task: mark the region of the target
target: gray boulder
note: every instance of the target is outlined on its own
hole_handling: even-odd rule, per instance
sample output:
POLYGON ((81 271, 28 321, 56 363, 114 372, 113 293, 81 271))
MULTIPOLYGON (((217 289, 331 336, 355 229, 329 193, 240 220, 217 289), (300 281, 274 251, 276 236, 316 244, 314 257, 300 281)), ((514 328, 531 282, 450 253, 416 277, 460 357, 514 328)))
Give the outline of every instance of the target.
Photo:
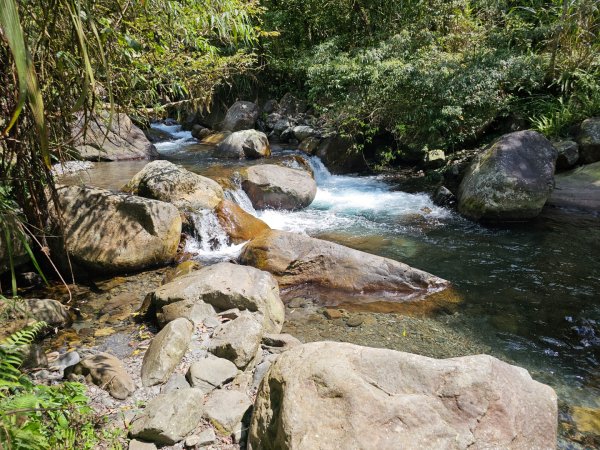
POLYGON ((245 130, 254 128, 255 123, 259 115, 259 107, 254 103, 246 101, 237 101, 228 110, 222 125, 222 130, 234 132, 242 130, 245 130))
POLYGON ((461 182, 458 192, 458 209, 466 217, 477 220, 509 221, 524 220, 536 217, 541 211, 553 188, 555 164, 558 150, 542 135, 534 131, 519 131, 502 136, 489 148, 475 158, 461 182))
POLYGON ((398 448, 491 449, 555 449, 557 434, 557 398, 552 388, 532 380, 526 370, 485 355, 471 356, 441 360, 384 349, 369 348, 345 343, 317 342, 296 347, 280 355, 270 368, 258 391, 249 432, 249 450, 274 449, 281 450, 327 448, 394 449, 398 448))
POLYGON ((202 324, 207 317, 216 317, 216 312, 213 306, 207 303, 188 299, 164 305, 156 314, 157 319, 160 326, 163 327, 170 322, 179 318, 185 318, 193 322, 195 326, 202 324))
POLYGON ((221 186, 214 180, 193 173, 168 161, 159 160, 149 163, 139 172, 133 178, 122 190, 143 197, 171 203, 183 210, 214 209, 223 199, 224 195, 221 186))
POLYGON ((74 366, 68 368, 70 373, 78 375, 83 375, 87 381, 96 385, 107 391, 112 397, 123 400, 135 391, 135 385, 130 375, 128 374, 120 360, 114 356, 107 353, 99 353, 85 358, 74 366))
POLYGON ((594 117, 584 120, 581 125, 579 133, 577 137, 577 142, 579 145, 581 163, 588 164, 600 161, 600 117, 594 117))
POLYGON ((316 131, 312 128, 308 126, 297 126, 293 128, 293 133, 295 138, 300 142, 301 142, 310 137, 312 137, 316 135, 316 131))
POLYGON ((191 322, 183 317, 170 322, 154 337, 145 353, 142 364, 141 373, 142 382, 144 386, 151 386, 166 382, 182 359, 190 343, 193 331, 193 326, 191 322))
POLYGON ((198 124, 196 124, 192 126, 191 132, 192 136, 200 141, 201 141, 214 133, 210 129, 198 124))
POLYGON ((214 330, 209 346, 208 350, 212 353, 220 358, 224 358, 232 362, 240 369, 244 370, 255 360, 264 332, 260 318, 256 318, 253 314, 246 311, 242 311, 239 317, 234 320, 223 323, 214 330))
POLYGON ((230 381, 237 375, 238 371, 237 367, 230 361, 226 359, 214 357, 211 354, 209 357, 193 362, 190 367, 186 376, 193 388, 200 388, 203 392, 208 393, 230 381))
POLYGON ((356 150, 353 146, 353 142, 348 138, 339 136, 338 134, 333 134, 321 140, 315 154, 321 159, 323 163, 331 172, 335 174, 356 173, 365 171, 368 168, 361 152, 356 150))
POLYGON ((255 208, 261 209, 270 208, 293 210, 300 209, 310 205, 316 196, 317 188, 316 182, 307 171, 269 164, 252 166, 241 172, 243 189, 247 194, 255 208))
POLYGON ((180 239, 182 223, 179 212, 175 206, 164 202, 123 194, 116 194, 107 190, 76 186, 58 188, 58 195, 63 215, 67 251, 74 262, 94 271, 106 273, 133 271, 168 263, 175 257, 180 239))
POLYGON ((241 423, 244 416, 252 404, 251 400, 242 392, 231 390, 216 390, 211 393, 207 399, 204 408, 204 417, 214 424, 217 428, 229 433, 235 433, 241 431, 241 423))
POLYGON ((23 304, 24 310, 23 312, 25 316, 32 318, 38 321, 45 321, 50 328, 63 328, 68 326, 72 323, 72 319, 67 308, 57 300, 49 299, 24 299, 23 304))
POLYGON ((144 410, 133 419, 130 430, 130 436, 157 443, 157 444, 172 445, 182 440, 197 427, 202 417, 204 393, 198 389, 189 388, 172 391, 158 396, 149 402, 144 410))
POLYGON ((279 295, 279 288, 277 282, 269 273, 250 267, 225 262, 202 268, 195 272, 178 278, 172 282, 158 288, 152 295, 152 301, 158 311, 171 304, 179 302, 205 303, 211 305, 219 311, 235 308, 252 312, 260 312, 263 317, 263 326, 267 332, 278 333, 281 329, 284 321, 285 309, 279 295))
POLYGON ((577 143, 573 141, 568 140, 554 143, 554 145, 558 152, 558 155, 556 163, 556 170, 568 170, 576 165, 580 157, 579 152, 579 147, 577 143))
POLYGON ((312 285, 347 293, 362 293, 385 292, 396 295, 404 299, 413 299, 450 286, 447 281, 397 261, 366 253, 327 241, 289 232, 269 230, 246 244, 240 256, 240 262, 272 273, 277 279, 281 288, 304 285, 312 285))
POLYGON ((83 133, 83 127, 85 120, 82 114, 78 116, 72 130, 74 145, 82 159, 93 161, 111 161, 154 158, 159 156, 155 147, 148 139, 142 130, 132 123, 131 119, 125 113, 115 113, 111 118, 108 111, 88 117, 87 127, 83 133))
POLYGON ((256 130, 245 130, 232 133, 216 146, 213 151, 213 156, 217 158, 239 159, 248 158, 254 159, 268 157, 272 154, 267 136, 263 133, 256 130))

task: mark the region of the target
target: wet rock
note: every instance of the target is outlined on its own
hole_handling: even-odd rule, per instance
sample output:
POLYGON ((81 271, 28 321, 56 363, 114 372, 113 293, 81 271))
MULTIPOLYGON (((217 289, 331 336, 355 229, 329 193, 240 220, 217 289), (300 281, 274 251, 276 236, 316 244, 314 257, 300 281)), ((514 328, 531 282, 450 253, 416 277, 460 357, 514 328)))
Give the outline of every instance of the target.
POLYGON ((256 120, 258 119, 259 113, 259 107, 254 103, 246 101, 237 101, 228 110, 222 125, 222 129, 226 131, 236 132, 237 131, 250 129, 254 128, 256 120))
POLYGON ((317 149, 316 154, 330 171, 335 174, 356 173, 366 171, 367 167, 362 153, 355 150, 350 139, 335 134, 324 138, 317 149))
POLYGON ((193 325, 189 320, 182 318, 178 318, 168 323, 153 339, 144 356, 141 371, 142 382, 144 386, 151 386, 165 382, 170 377, 174 370, 181 360, 185 353, 191 340, 193 329, 193 325))
POLYGON ((81 375, 85 377, 87 381, 92 383, 107 391, 112 397, 123 400, 135 391, 135 385, 131 377, 127 372, 119 359, 107 353, 100 353, 86 357, 76 365, 72 367, 72 370, 68 369, 69 375, 81 375))
POLYGON ((585 433, 589 433, 597 435, 600 435, 600 409, 576 406, 572 408, 572 416, 578 431, 585 433))
POLYGON ((262 209, 271 208, 293 210, 304 208, 311 204, 315 197, 317 189, 316 183, 310 174, 303 170, 293 169, 276 165, 268 164, 250 167, 242 172, 242 186, 255 208, 262 209))
POLYGON ((269 449, 357 448, 368 449, 397 448, 399 442, 407 448, 554 448, 556 444, 557 422, 557 398, 552 388, 532 380, 527 371, 485 355, 439 360, 383 349, 377 349, 342 343, 318 342, 297 347, 279 356, 270 369, 257 394, 249 435, 250 450, 269 449))
POLYGON ((433 197, 433 201, 437 206, 441 206, 445 207, 454 205, 456 202, 456 198, 454 194, 448 189, 444 185, 438 188, 433 197))
POLYGON ((204 139, 209 137, 209 136, 214 133, 210 129, 198 124, 196 124, 192 126, 191 133, 193 137, 201 141, 204 139))
POLYGON ((510 221, 532 219, 540 213, 553 188, 555 163, 557 156, 557 151, 543 135, 534 131, 519 131, 502 136, 489 148, 475 158, 460 185, 458 193, 458 207, 460 212, 468 218, 479 220, 510 221))
POLYGON ((247 395, 238 391, 230 390, 216 390, 211 393, 207 399, 204 408, 204 417, 208 419, 217 429, 225 434, 231 434, 241 429, 241 423, 244 416, 252 404, 247 395))
POLYGON ((88 118, 87 127, 84 134, 83 130, 84 120, 83 115, 79 115, 73 127, 74 145, 82 159, 92 161, 112 161, 155 158, 159 156, 155 147, 148 139, 142 130, 132 123, 131 119, 125 113, 116 113, 111 116, 107 110, 101 113, 88 118))
POLYGON ((161 393, 167 393, 171 392, 175 390, 189 389, 191 387, 187 380, 186 380, 185 376, 179 373, 174 373, 170 378, 161 388, 161 393))
POLYGON ((573 214, 569 210, 575 209, 596 216, 600 210, 600 161, 592 164, 586 165, 567 173, 556 176, 556 188, 552 193, 547 203, 548 206, 559 208, 567 214, 573 214))
POLYGON ((159 160, 149 163, 139 172, 133 178, 122 190, 143 197, 171 203, 181 210, 213 209, 223 198, 223 191, 221 187, 216 181, 193 173, 168 161, 159 160))
POLYGON ((449 282, 399 262, 352 249, 330 242, 294 233, 272 230, 262 234, 245 246, 240 257, 240 262, 272 273, 277 279, 281 287, 287 287, 306 284, 348 292, 384 292, 393 293, 404 298, 415 298, 447 287, 449 282))
POLYGON ((558 152, 558 156, 556 162, 556 170, 567 170, 575 166, 579 159, 579 147, 576 142, 568 140, 566 141, 557 142, 553 144, 558 152))
POLYGON ((157 448, 155 444, 151 443, 149 443, 137 440, 134 439, 129 442, 128 450, 157 450, 157 448))
POLYGON ((263 316, 263 323, 266 331, 276 333, 280 331, 283 323, 285 311, 279 295, 279 288, 276 281, 270 274, 251 267, 246 267, 230 263, 219 263, 181 277, 166 285, 159 287, 153 294, 153 302, 158 310, 169 304, 182 301, 201 302, 207 303, 215 307, 219 311, 235 308, 252 312, 261 312, 263 316))
POLYGON ((144 410, 133 419, 130 430, 130 436, 161 444, 172 445, 183 440, 188 434, 194 430, 201 420, 203 409, 203 399, 204 395, 201 390, 191 388, 174 391, 160 395, 150 401, 144 410))
POLYGON ((264 231, 271 228, 261 220, 248 213, 236 204, 228 200, 223 200, 217 207, 215 211, 220 224, 234 244, 238 244, 252 239, 264 231))
POLYGON ((72 322, 72 319, 67 308, 58 301, 51 299, 24 299, 25 309, 24 314, 28 317, 32 318, 38 321, 43 321, 47 323, 49 327, 56 328, 61 328, 69 326, 72 322))
POLYGON ((238 374, 238 369, 233 363, 226 359, 209 356, 209 357, 193 362, 188 371, 186 376, 193 388, 200 388, 203 392, 208 393, 220 387, 233 379, 238 374))
MULTIPOLYGON (((76 186, 58 188, 58 193, 63 214, 67 251, 74 262, 90 270, 107 273, 134 271, 170 262, 175 257, 179 243, 181 231, 181 220, 179 212, 175 206, 163 202, 122 194, 116 194, 106 190, 76 186)), ((63 246, 58 246, 58 254, 63 246)))
POLYGON ((582 123, 577 138, 577 142, 579 145, 581 163, 588 164, 600 161, 600 117, 594 117, 584 120, 582 123))
POLYGON ((202 140, 201 143, 207 145, 217 145, 222 142, 229 136, 231 135, 231 132, 218 132, 220 133, 215 133, 210 135, 202 140))
POLYGON ((221 324, 214 331, 209 346, 208 350, 212 353, 220 358, 224 358, 232 362, 240 369, 244 370, 255 358, 259 349, 264 330, 261 321, 261 317, 257 318, 247 311, 243 311, 238 319, 221 324))
POLYGON ((213 156, 217 158, 221 158, 238 159, 249 158, 253 159, 269 157, 271 153, 269 142, 267 136, 262 132, 255 130, 246 130, 233 133, 227 137, 213 149, 213 156))
POLYGON ((167 284, 179 277, 186 275, 195 271, 199 270, 202 266, 199 262, 190 260, 179 263, 176 267, 168 269, 165 273, 161 285, 167 284))
POLYGON ((156 314, 157 321, 161 327, 178 318, 184 318, 193 322, 195 326, 202 324, 207 319, 205 318, 216 316, 216 311, 212 305, 200 301, 186 300, 168 304, 162 307, 156 314))

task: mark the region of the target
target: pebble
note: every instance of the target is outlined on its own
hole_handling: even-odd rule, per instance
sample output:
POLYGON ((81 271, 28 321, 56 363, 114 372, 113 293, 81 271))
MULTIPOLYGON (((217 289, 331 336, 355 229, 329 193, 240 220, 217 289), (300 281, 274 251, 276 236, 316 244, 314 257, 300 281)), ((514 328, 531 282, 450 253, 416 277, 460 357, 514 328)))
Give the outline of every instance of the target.
POLYGON ((332 320, 339 319, 343 317, 343 311, 338 309, 329 309, 329 308, 324 311, 324 315, 327 319, 332 320))

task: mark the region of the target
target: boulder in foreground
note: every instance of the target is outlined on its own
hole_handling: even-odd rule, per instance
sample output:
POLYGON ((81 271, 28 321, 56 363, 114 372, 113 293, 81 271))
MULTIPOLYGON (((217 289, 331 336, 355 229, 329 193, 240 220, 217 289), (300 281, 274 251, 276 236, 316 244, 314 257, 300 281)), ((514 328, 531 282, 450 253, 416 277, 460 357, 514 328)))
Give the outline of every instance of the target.
POLYGON ((540 133, 533 131, 519 131, 502 136, 489 148, 475 158, 460 185, 458 193, 458 209, 466 217, 477 220, 506 221, 515 221, 531 219, 539 214, 551 193, 554 185, 554 174, 557 151, 551 143, 540 133))
POLYGON ((182 224, 179 212, 175 206, 164 202, 123 194, 116 194, 111 191, 88 187, 70 186, 58 188, 58 195, 63 214, 66 247, 72 260, 90 270, 105 273, 133 271, 168 263, 175 257, 179 243, 182 224))
POLYGON ((557 433, 557 398, 552 388, 533 380, 525 369, 510 365, 488 355, 481 355, 439 360, 391 350, 370 348, 345 343, 317 342, 296 347, 280 355, 270 368, 258 391, 249 433, 249 450, 306 450, 330 448, 388 450, 401 448, 428 449, 544 449, 555 448, 557 433))
POLYGON ((240 262, 273 273, 282 288, 306 284, 353 293, 386 292, 400 295, 404 299, 409 299, 442 289, 450 285, 447 281, 397 261, 363 252, 330 242, 290 232, 271 230, 260 235, 245 246, 240 257, 240 262))

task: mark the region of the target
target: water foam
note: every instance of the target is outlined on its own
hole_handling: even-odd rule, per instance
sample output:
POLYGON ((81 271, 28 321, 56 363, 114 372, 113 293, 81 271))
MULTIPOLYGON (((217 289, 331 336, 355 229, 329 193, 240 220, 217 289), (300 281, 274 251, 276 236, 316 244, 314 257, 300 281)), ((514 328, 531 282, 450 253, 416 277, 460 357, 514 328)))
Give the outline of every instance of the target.
POLYGON ((237 259, 245 243, 236 245, 230 243, 229 238, 225 231, 220 224, 216 215, 212 210, 202 210, 190 215, 190 219, 193 225, 194 231, 194 235, 187 239, 184 251, 193 254, 195 259, 208 263, 214 263, 233 259, 237 259))

